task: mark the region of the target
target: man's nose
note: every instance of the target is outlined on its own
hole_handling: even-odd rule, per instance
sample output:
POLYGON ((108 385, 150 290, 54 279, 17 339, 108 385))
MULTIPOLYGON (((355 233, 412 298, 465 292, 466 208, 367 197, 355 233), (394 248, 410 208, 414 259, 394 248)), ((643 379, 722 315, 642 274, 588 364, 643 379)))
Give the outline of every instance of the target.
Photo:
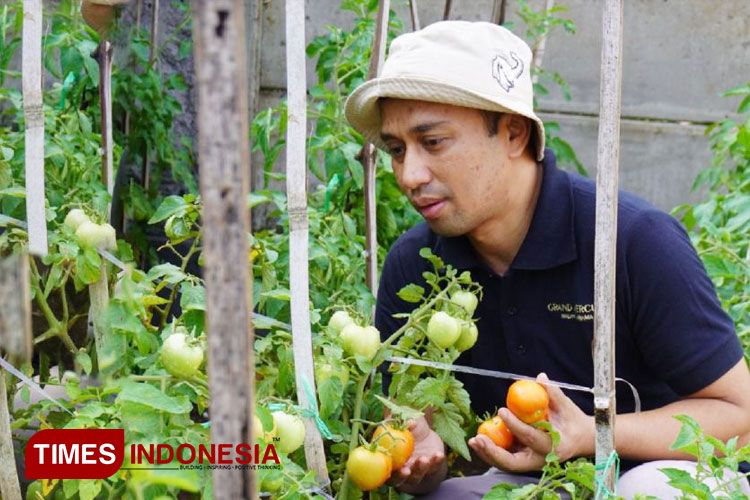
POLYGON ((427 184, 431 181, 432 175, 429 167, 428 158, 416 148, 409 148, 405 154, 402 166, 401 181, 401 186, 404 191, 409 192, 418 189, 422 186, 427 184))

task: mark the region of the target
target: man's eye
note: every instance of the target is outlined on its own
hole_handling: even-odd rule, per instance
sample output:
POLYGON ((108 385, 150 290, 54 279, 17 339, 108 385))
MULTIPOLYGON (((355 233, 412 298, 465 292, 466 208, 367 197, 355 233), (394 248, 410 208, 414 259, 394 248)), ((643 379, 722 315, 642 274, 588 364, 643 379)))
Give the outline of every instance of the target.
POLYGON ((391 146, 389 147, 388 148, 388 152, 392 157, 396 157, 401 156, 404 152, 405 148, 402 146, 391 146))
POLYGON ((443 138, 436 138, 432 137, 430 138, 425 138, 424 143, 427 147, 434 147, 438 146, 443 142, 443 138))

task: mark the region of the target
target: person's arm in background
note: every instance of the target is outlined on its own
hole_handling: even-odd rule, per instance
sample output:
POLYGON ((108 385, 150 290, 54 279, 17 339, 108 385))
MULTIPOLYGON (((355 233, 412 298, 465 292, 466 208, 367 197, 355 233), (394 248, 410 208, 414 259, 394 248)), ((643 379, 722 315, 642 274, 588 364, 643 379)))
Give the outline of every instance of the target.
MULTIPOLYGON (((428 415, 408 424, 415 439, 414 451, 405 465, 392 473, 390 483, 401 491, 412 494, 422 494, 434 490, 447 475, 447 464, 445 454, 445 446, 440 437, 431 429, 428 415)), ((404 263, 400 254, 400 248, 398 242, 390 251, 385 261, 379 285, 375 317, 375 325, 381 333, 381 339, 384 340, 404 324, 404 320, 393 318, 393 314, 408 312, 415 306, 400 299, 397 294, 402 287, 412 282, 422 284, 421 269, 417 266, 409 266, 410 273, 406 273, 404 263)), ((386 372, 387 364, 383 363, 384 390, 387 394, 391 376, 386 372)))

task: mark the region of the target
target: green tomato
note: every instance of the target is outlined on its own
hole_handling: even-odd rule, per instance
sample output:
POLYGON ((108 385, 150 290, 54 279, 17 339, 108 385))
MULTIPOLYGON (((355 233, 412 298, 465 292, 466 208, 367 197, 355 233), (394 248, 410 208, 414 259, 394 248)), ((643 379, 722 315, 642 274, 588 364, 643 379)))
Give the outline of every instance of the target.
POLYGON ((332 376, 339 379, 341 382, 343 387, 346 387, 349 380, 349 370, 342 366, 339 370, 335 369, 333 365, 324 362, 316 365, 315 373, 318 384, 322 384, 332 376))
POLYGON ((380 347, 380 333, 374 326, 362 327, 353 323, 344 328, 341 332, 341 337, 344 349, 349 355, 359 355, 369 361, 373 359, 377 353, 380 347))
POLYGON ((460 336, 459 337, 455 344, 456 349, 461 352, 469 349, 474 346, 478 337, 478 330, 474 322, 466 322, 462 324, 460 336))
POLYGON ((172 375, 178 377, 188 378, 197 373, 200 366, 203 360, 204 354, 203 349, 197 345, 191 345, 188 341, 188 337, 182 333, 174 333, 165 339, 161 349, 160 358, 167 371, 172 375))
POLYGON ((255 439, 262 438, 264 433, 263 428, 262 422, 261 421, 257 415, 253 415, 253 424, 252 429, 253 435, 255 439))
POLYGON ((84 247, 112 249, 116 248, 116 240, 114 228, 108 224, 99 225, 89 221, 85 221, 80 224, 75 233, 84 247))
POLYGON ((280 439, 274 443, 275 447, 283 453, 291 453, 298 449, 304 443, 305 435, 305 427, 302 419, 296 416, 288 414, 282 411, 277 411, 272 413, 274 424, 277 430, 277 437, 280 439))
POLYGON ((341 333, 344 328, 350 324, 354 323, 354 320, 350 316, 347 311, 339 310, 334 313, 331 317, 327 325, 337 333, 341 333))
POLYGON ((468 312, 469 316, 473 316, 474 313, 478 304, 478 300, 476 296, 472 293, 468 291, 463 290, 459 290, 452 295, 450 299, 453 303, 463 308, 468 312))
POLYGON ((85 222, 90 222, 89 218, 82 209, 71 209, 65 217, 64 224, 74 231, 76 231, 81 224, 85 222))
POLYGON ((446 349, 453 345, 457 340, 461 333, 461 327, 458 321, 446 312, 440 311, 433 314, 428 323, 427 330, 427 335, 430 340, 441 348, 446 349))
POLYGON ((264 492, 277 492, 282 487, 284 479, 283 473, 276 471, 267 471, 270 473, 265 477, 263 478, 260 484, 260 490, 264 492))

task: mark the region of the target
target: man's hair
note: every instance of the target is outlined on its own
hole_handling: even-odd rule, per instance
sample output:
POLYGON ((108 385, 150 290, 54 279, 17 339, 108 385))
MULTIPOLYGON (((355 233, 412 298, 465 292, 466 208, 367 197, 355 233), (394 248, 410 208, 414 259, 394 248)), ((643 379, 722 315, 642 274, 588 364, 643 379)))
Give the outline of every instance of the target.
MULTIPOLYGON (((498 133, 499 121, 503 113, 498 111, 483 110, 479 110, 490 138, 498 133)), ((529 123, 531 130, 529 141, 527 145, 527 149, 534 157, 537 147, 536 148, 537 141, 537 131, 533 124, 529 123)))

